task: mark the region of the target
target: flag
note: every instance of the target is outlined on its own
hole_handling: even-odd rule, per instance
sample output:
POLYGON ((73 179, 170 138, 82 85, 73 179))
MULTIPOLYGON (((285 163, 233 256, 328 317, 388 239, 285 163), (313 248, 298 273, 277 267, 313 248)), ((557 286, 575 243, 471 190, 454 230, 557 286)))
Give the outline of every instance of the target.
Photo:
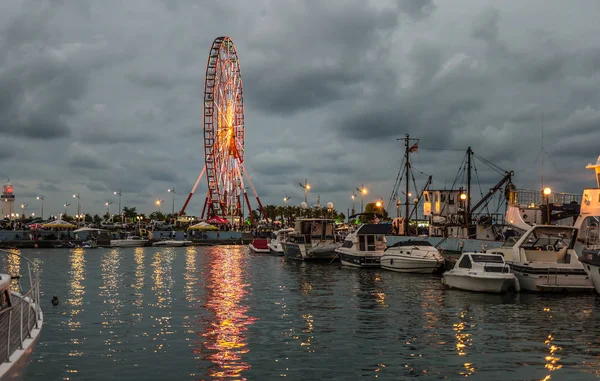
POLYGON ((418 142, 416 143, 409 148, 409 153, 419 152, 418 151, 418 142))

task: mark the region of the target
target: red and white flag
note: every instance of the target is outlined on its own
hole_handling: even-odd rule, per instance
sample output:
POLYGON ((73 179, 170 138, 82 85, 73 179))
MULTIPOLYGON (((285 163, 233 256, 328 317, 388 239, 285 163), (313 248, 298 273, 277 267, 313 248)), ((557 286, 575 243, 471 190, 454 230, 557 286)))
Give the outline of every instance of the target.
POLYGON ((409 148, 409 153, 413 153, 418 152, 418 142, 416 143, 409 148))

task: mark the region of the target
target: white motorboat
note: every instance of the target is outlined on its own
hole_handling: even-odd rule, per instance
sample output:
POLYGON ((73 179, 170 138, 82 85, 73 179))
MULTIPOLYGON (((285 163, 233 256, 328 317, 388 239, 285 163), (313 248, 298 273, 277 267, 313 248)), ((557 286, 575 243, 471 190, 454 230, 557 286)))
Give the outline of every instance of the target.
POLYGON ((595 170, 597 184, 597 188, 586 188, 583 193, 582 201, 579 216, 574 225, 579 230, 579 237, 578 242, 583 244, 580 259, 586 272, 590 278, 597 292, 600 293, 600 156, 595 164, 589 164, 586 168, 595 170))
POLYGON ((435 273, 444 263, 444 259, 437 249, 427 241, 423 240, 409 240, 398 242, 386 249, 381 259, 381 268, 389 270, 407 273, 435 273))
POLYGON ((294 232, 288 233, 288 239, 282 243, 285 258, 306 261, 324 260, 331 261, 335 260, 338 255, 335 250, 341 245, 341 239, 335 232, 335 224, 333 220, 320 218, 311 218, 307 219, 296 219, 294 232))
POLYGON ((510 291, 519 291, 520 289, 518 280, 512 272, 509 266, 505 261, 503 256, 499 254, 479 253, 463 253, 456 263, 453 269, 443 273, 442 283, 451 288, 455 288, 469 291, 495 293, 504 293, 510 291))
POLYGON ((249 245, 250 250, 254 253, 270 253, 270 249, 268 245, 267 238, 254 238, 249 245))
POLYGON ((128 235, 120 239, 110 239, 110 247, 140 247, 148 245, 148 240, 143 238, 139 236, 132 235, 128 235))
POLYGON ((39 337, 44 321, 39 301, 40 295, 39 273, 36 266, 28 259, 18 254, 4 250, 0 250, 5 255, 19 257, 14 261, 9 262, 25 264, 27 268, 21 270, 29 279, 22 281, 20 276, 16 276, 0 271, 0 350, 2 354, 0 361, 0 380, 22 380, 24 376, 24 371, 36 342, 39 337), (11 282, 16 279, 18 287, 11 287, 11 282), (23 288, 25 284, 27 289, 23 288))
POLYGON ((574 248, 578 232, 578 228, 556 225, 534 225, 511 247, 506 247, 490 250, 490 252, 503 255, 506 261, 519 281, 521 290, 538 292, 575 291, 588 291, 593 290, 592 281, 579 260, 574 248))
POLYGON ((380 267, 380 260, 386 248, 386 240, 385 235, 389 233, 390 229, 390 224, 363 224, 355 231, 348 234, 345 239, 342 245, 334 250, 338 253, 342 265, 358 267, 380 267))
POLYGON ((283 245, 282 244, 287 238, 290 233, 294 232, 294 228, 284 228, 274 232, 272 237, 269 241, 268 244, 271 254, 282 256, 284 255, 283 245))
POLYGON ((152 246, 163 247, 176 247, 189 246, 193 244, 193 242, 192 241, 182 240, 161 240, 152 243, 152 246))

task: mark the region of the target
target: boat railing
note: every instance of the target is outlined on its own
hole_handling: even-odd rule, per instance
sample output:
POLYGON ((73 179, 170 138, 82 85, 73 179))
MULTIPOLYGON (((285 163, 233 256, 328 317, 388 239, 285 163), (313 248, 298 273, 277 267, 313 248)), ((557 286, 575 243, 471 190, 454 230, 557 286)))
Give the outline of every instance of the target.
POLYGON ((23 288, 22 277, 19 275, 8 274, 13 282, 10 287, 15 287, 15 283, 18 290, 11 290, 10 301, 8 307, 0 309, 0 359, 4 362, 8 362, 11 356, 16 350, 23 349, 23 344, 25 340, 31 338, 31 330, 40 328, 42 318, 40 304, 40 285, 39 270, 37 264, 25 257, 13 251, 4 250, 0 249, 0 254, 17 257, 25 262, 28 276, 28 290, 23 288))
MULTIPOLYGON (((523 207, 523 206, 535 208, 546 203, 545 197, 541 191, 517 189, 509 192, 509 202, 510 206, 523 207)), ((562 193, 551 193, 549 202, 556 205, 564 205, 574 203, 581 204, 582 198, 582 194, 562 193)))

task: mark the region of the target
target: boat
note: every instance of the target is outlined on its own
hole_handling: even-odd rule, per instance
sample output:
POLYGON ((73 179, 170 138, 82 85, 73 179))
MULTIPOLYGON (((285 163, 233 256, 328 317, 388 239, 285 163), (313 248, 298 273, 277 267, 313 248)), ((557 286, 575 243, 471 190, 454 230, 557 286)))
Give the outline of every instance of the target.
POLYGON ((110 239, 110 247, 139 247, 146 246, 149 241, 139 236, 133 235, 128 235, 120 239, 110 239))
POLYGON ((324 260, 331 261, 335 260, 338 256, 335 250, 341 245, 341 239, 335 232, 335 223, 332 219, 316 218, 308 218, 304 219, 297 219, 295 223, 294 232, 288 233, 288 239, 282 243, 285 258, 304 261, 324 260))
POLYGON ((283 249, 282 242, 285 241, 290 233, 294 232, 294 228, 284 228, 273 232, 272 236, 268 243, 268 246, 270 250, 271 254, 282 256, 285 254, 283 249))
POLYGON ((192 241, 182 240, 161 240, 152 243, 152 246, 159 247, 176 247, 189 246, 193 244, 193 242, 192 241))
POLYGON ((499 254, 495 254, 476 252, 468 252, 461 255, 455 264, 454 268, 443 273, 442 283, 448 287, 469 291, 493 293, 505 293, 509 291, 520 291, 519 282, 516 277, 511 271, 510 267, 505 261, 503 256, 499 254))
POLYGON ((429 242, 425 240, 408 240, 398 242, 386 249, 381 259, 381 266, 383 269, 407 273, 433 273, 439 270, 444 263, 444 258, 436 248, 429 242))
POLYGON ((254 253, 270 253, 270 249, 268 245, 268 239, 266 238, 254 238, 249 245, 250 250, 254 253))
POLYGON ((574 225, 579 231, 578 243, 582 246, 580 259, 586 272, 590 278, 597 293, 600 293, 600 156, 595 164, 587 164, 586 169, 594 169, 597 182, 597 188, 584 188, 580 214, 574 225))
POLYGON ((20 276, 7 273, 5 268, 0 273, 0 350, 2 354, 0 362, 0 380, 23 380, 25 367, 39 337, 44 321, 43 314, 39 303, 40 293, 39 274, 37 266, 24 256, 7 250, 1 250, 2 255, 15 256, 17 261, 21 261, 21 265, 26 264, 25 272, 29 279, 22 282, 20 276))
POLYGON ((537 292, 580 291, 593 291, 593 284, 580 261, 574 248, 578 233, 578 229, 574 227, 555 225, 534 225, 523 234, 512 247, 493 248, 490 253, 503 255, 519 282, 521 290, 537 292))
POLYGON ((390 224, 363 224, 356 230, 348 234, 341 246, 335 249, 339 256, 342 265, 357 267, 380 267, 380 260, 387 246, 385 236, 390 230, 390 224))

